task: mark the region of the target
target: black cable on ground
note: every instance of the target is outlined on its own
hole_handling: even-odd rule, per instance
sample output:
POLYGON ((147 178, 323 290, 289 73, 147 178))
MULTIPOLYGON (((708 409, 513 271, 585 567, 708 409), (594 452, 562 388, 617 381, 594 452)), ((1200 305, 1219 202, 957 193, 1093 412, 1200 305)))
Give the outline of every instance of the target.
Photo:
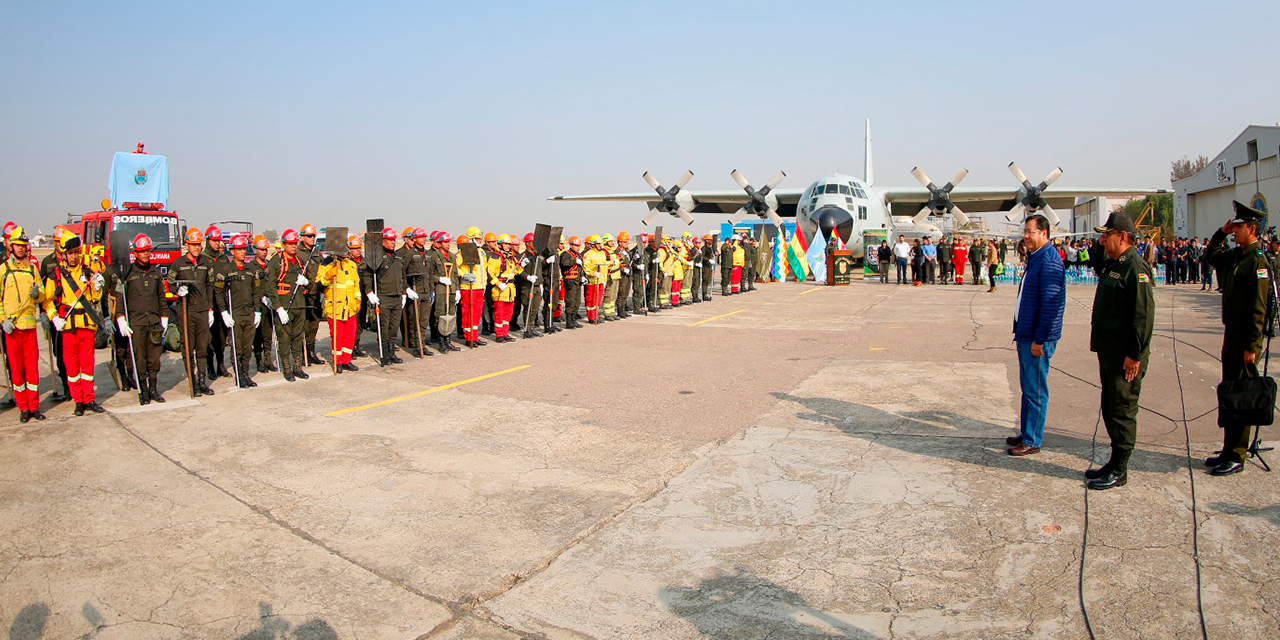
POLYGON ((1177 349, 1178 341, 1176 337, 1176 288, 1171 295, 1171 332, 1174 338, 1173 345, 1173 358, 1179 391, 1182 415, 1182 425, 1184 429, 1186 448, 1187 468, 1190 485, 1191 511, 1193 523, 1193 558, 1195 567, 1197 608, 1200 626, 1204 640, 1208 640, 1207 627, 1204 615, 1202 589, 1202 571, 1198 539, 1198 515, 1196 489, 1188 421, 1186 415, 1185 395, 1181 378, 1177 349))
MULTIPOLYGON (((1085 563, 1087 549, 1090 520, 1089 499, 1090 490, 1086 485, 1084 495, 1084 520, 1082 536, 1082 545, 1080 557, 1078 583, 1078 597, 1083 618, 1090 640, 1096 640, 1087 610, 1084 594, 1084 585, 1085 563)), ((1100 407, 1092 438, 1091 453, 1089 459, 1089 470, 1092 470, 1096 453, 1096 443, 1102 416, 1100 407)))

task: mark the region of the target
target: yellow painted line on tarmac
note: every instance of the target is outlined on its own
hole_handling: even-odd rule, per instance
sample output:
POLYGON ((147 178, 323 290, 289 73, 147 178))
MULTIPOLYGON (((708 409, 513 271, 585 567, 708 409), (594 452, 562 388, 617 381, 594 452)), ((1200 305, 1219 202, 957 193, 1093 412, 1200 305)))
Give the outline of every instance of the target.
POLYGON ((324 414, 325 417, 332 417, 395 403, 435 393, 441 391, 519 371, 530 367, 532 365, 522 365, 513 368, 443 385, 430 389, 403 396, 368 404, 331 412, 324 414))
POLYGON ((745 309, 741 309, 728 313, 712 317, 692 323, 686 326, 695 326, 714 320, 734 315, 745 311, 745 309))
POLYGON ((885 348, 879 347, 872 347, 871 346, 870 351, 881 351, 885 350, 885 348))
POLYGON ((823 290, 819 287, 815 287, 807 291, 801 293, 798 295, 804 295, 818 291, 823 290))

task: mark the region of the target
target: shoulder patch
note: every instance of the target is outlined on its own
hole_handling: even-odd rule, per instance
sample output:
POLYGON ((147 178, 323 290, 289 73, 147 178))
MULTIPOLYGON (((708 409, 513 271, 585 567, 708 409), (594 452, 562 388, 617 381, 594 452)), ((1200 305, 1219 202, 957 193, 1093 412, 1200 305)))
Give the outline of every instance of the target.
POLYGON ((1259 279, 1265 279, 1269 278, 1267 269, 1258 269, 1256 272, 1256 277, 1259 279))
POLYGON ((1143 273, 1138 273, 1137 279, 1139 283, 1145 283, 1149 282, 1149 278, 1147 274, 1143 273))

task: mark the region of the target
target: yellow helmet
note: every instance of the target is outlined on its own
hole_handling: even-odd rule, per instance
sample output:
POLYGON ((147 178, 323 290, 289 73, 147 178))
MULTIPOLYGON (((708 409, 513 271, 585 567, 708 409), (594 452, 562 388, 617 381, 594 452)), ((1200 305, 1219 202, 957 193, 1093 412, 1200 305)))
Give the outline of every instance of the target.
POLYGON ((25 245, 29 243, 28 237, 24 229, 20 226, 15 226, 8 234, 7 239, 10 244, 21 244, 25 245))
POLYGON ((613 240, 613 236, 610 234, 601 234, 601 241, 604 242, 609 242, 613 240))
POLYGON ((601 236, 592 234, 586 238, 585 242, 589 244, 597 243, 601 242, 601 236))
POLYGON ((57 244, 60 250, 64 252, 68 252, 77 251, 81 246, 81 242, 78 235, 68 230, 61 230, 57 240, 57 244))
POLYGON ((479 228, 475 226, 471 226, 466 231, 465 235, 471 238, 478 239, 482 237, 482 232, 479 228))
POLYGON ((507 234, 503 234, 498 236, 496 240, 499 244, 506 244, 511 242, 510 238, 507 234))
POLYGON ((691 233, 686 231, 684 232, 683 232, 681 237, 684 239, 690 239, 691 237, 691 233))

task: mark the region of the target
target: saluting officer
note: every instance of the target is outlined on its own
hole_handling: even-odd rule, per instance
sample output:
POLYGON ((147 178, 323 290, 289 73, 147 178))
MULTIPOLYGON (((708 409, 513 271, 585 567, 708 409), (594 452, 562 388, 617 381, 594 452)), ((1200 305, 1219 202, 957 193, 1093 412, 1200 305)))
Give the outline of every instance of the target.
POLYGON ((381 333, 381 366, 400 363, 404 361, 395 355, 394 336, 400 324, 407 289, 404 276, 405 270, 404 262, 396 252, 397 231, 393 228, 387 227, 382 230, 382 243, 380 247, 369 247, 369 251, 383 251, 383 256, 376 274, 367 268, 362 272, 361 279, 363 288, 368 291, 366 297, 371 304, 379 309, 378 317, 381 333))
POLYGON ((140 395, 140 404, 146 405, 153 401, 161 403, 166 402, 157 389, 164 330, 168 327, 167 300, 164 281, 159 268, 151 262, 152 241, 144 234, 138 234, 131 243, 135 259, 123 276, 123 292, 115 290, 117 322, 121 335, 131 341, 133 356, 136 360, 136 374, 140 395))
MULTIPOLYGON (((1234 380, 1245 376, 1254 377, 1258 376, 1257 363, 1263 347, 1267 300, 1273 285, 1273 275, 1258 238, 1267 215, 1233 200, 1234 217, 1212 236, 1207 251, 1209 262, 1222 273, 1220 283, 1223 289, 1222 306, 1222 321, 1225 327, 1221 357, 1223 380, 1234 380), (1236 248, 1227 248, 1225 242, 1228 233, 1233 235, 1236 248)), ((1224 424, 1219 420, 1224 433, 1223 449, 1220 455, 1207 459, 1206 464, 1212 467, 1211 474, 1217 476, 1229 475, 1243 471, 1243 462, 1249 443, 1250 425, 1224 424)))
MULTIPOLYGON (((1089 488, 1099 490, 1125 485, 1127 481, 1127 465, 1135 445, 1141 386, 1147 369, 1150 343, 1154 324, 1155 306, 1150 266, 1139 255, 1134 247, 1137 230, 1126 212, 1113 212, 1104 226, 1095 227, 1106 250, 1106 257, 1096 263, 1099 280, 1092 309, 1090 349, 1097 353, 1101 389, 1101 414, 1111 441, 1110 460, 1100 468, 1085 472, 1089 488)), ((994 245, 988 249, 995 254, 994 245)))
MULTIPOLYGON (((215 313, 213 309, 212 292, 215 259, 207 252, 202 252, 203 237, 197 228, 188 228, 184 238, 185 253, 173 262, 166 276, 166 283, 169 291, 175 291, 185 309, 185 318, 180 312, 178 323, 190 352, 183 354, 195 379, 193 384, 195 396, 215 394, 207 384, 205 371, 198 360, 201 353, 207 357, 209 378, 217 378, 217 370, 210 348, 211 330, 215 324, 215 313)), ((221 368, 221 355, 217 359, 217 367, 221 368)), ((217 327, 216 331, 226 331, 221 327, 217 327)), ((212 231, 217 232, 216 227, 209 227, 212 231)))
POLYGON ((231 261, 217 263, 214 268, 214 293, 221 302, 220 320, 232 336, 231 344, 237 377, 237 385, 241 388, 257 387, 250 374, 249 357, 256 328, 261 324, 262 314, 258 307, 263 293, 263 282, 257 270, 249 268, 246 262, 248 239, 243 235, 237 235, 230 241, 231 261))
POLYGON ((297 378, 308 379, 309 375, 303 370, 306 364, 305 341, 307 328, 305 290, 310 280, 305 274, 305 264, 299 257, 300 235, 292 229, 286 229, 281 237, 282 249, 269 261, 266 271, 266 298, 276 317, 271 321, 275 324, 280 366, 284 380, 292 382, 297 378))

